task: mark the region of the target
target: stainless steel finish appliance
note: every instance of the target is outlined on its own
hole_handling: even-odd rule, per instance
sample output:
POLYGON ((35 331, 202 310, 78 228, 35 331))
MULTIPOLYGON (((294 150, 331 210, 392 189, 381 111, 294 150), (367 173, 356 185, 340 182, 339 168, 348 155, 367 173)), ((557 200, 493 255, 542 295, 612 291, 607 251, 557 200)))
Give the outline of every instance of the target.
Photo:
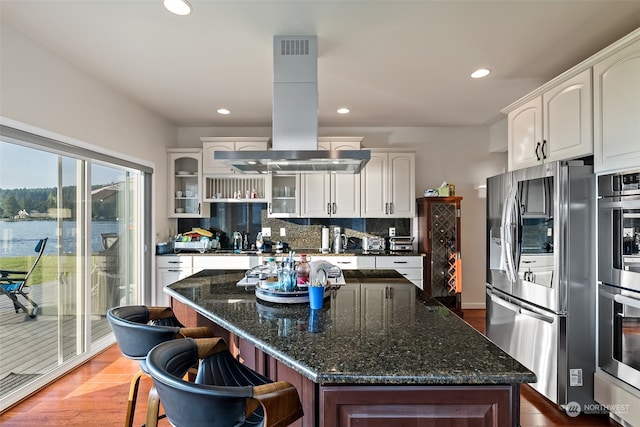
POLYGON ((604 283, 622 287, 640 292, 640 171, 599 176, 598 184, 598 280, 604 283))
POLYGON ((413 243, 414 238, 410 236, 395 236, 389 238, 389 250, 396 252, 407 252, 413 250, 413 246, 412 241, 413 243))
POLYGON ((345 252, 347 245, 347 239, 345 234, 341 233, 341 229, 338 227, 334 227, 333 244, 333 252, 337 254, 345 252))
POLYGON ((640 170, 631 172, 603 175, 598 178, 598 309, 598 365, 602 370, 640 390, 640 170))
POLYGON ((273 151, 215 151, 214 159, 223 161, 242 173, 254 174, 269 173, 280 174, 303 173, 359 173, 370 159, 370 150, 318 150, 318 118, 317 55, 318 49, 316 36, 274 36, 273 44, 274 66, 273 107, 273 151))
POLYGON ((373 252, 380 252, 385 250, 385 239, 382 237, 374 236, 370 236, 362 239, 362 249, 364 253, 373 252))
POLYGON ((538 382, 530 385, 559 406, 575 401, 582 405, 593 404, 593 376, 595 364, 595 264, 589 260, 595 259, 595 181, 592 168, 578 161, 549 163, 493 177, 487 180, 487 299, 487 336, 512 356, 536 373, 538 382))

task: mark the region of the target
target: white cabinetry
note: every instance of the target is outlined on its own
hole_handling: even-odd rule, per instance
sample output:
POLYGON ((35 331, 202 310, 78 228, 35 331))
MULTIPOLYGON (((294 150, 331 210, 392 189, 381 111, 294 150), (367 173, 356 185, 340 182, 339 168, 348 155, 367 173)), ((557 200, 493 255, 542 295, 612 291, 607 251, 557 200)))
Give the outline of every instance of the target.
POLYGON ((208 216, 208 206, 203 205, 202 200, 202 151, 199 149, 168 149, 168 217, 197 218, 196 217, 208 216))
POLYGON ((387 269, 392 269, 403 275, 407 279, 420 289, 423 289, 423 256, 376 256, 376 269, 382 270, 387 269))
POLYGON ((369 256, 352 256, 348 255, 344 256, 336 255, 311 255, 307 257, 311 261, 323 260, 339 267, 343 270, 368 269, 375 269, 375 257, 369 256))
POLYGON ((273 217, 294 218, 299 216, 300 208, 299 209, 300 191, 300 175, 287 175, 271 174, 267 177, 266 184, 266 197, 268 201, 267 209, 269 217, 273 217))
POLYGON ((248 270, 258 265, 259 263, 259 256, 241 255, 231 255, 227 256, 223 255, 195 255, 193 258, 193 272, 195 273, 204 270, 248 270))
POLYGON ((556 84, 543 93, 528 100, 508 112, 509 170, 515 170, 546 162, 582 157, 593 153, 592 118, 592 101, 591 69, 586 69, 578 74, 556 84))
POLYGON ((386 218, 390 217, 411 218, 415 213, 415 154, 408 152, 381 152, 372 150, 370 160, 361 173, 361 217, 386 218))
MULTIPOLYGON (((301 216, 320 218, 330 217, 341 218, 351 218, 360 216, 360 199, 361 179, 360 174, 301 174, 301 216)), ((340 138, 319 138, 318 150, 360 150, 362 138, 358 137, 351 138, 346 137, 340 138)))
POLYGON ((163 289, 167 286, 193 274, 192 262, 194 256, 188 255, 164 255, 156 257, 156 283, 157 283, 154 301, 154 305, 169 306, 169 297, 164 293, 163 289))
POLYGON ((594 121, 595 141, 594 168, 596 172, 607 172, 640 167, 640 32, 636 31, 635 41, 627 42, 626 46, 594 65, 594 121))
POLYGON ((268 149, 269 137, 202 137, 201 140, 203 144, 203 173, 206 175, 214 175, 219 174, 226 175, 235 173, 234 169, 222 162, 214 160, 214 155, 216 151, 263 151, 268 149))

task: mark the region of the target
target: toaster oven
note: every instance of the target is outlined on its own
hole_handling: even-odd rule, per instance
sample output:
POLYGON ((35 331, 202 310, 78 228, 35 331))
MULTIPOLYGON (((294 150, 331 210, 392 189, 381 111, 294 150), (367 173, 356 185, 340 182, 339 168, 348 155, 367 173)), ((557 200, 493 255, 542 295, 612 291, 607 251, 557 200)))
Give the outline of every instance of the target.
POLYGON ((366 237, 362 239, 362 248, 363 252, 380 252, 385 250, 385 239, 381 237, 366 237))
POLYGON ((389 250, 395 252, 409 252, 414 250, 412 242, 414 238, 409 236, 396 236, 388 238, 390 242, 389 246, 389 250))

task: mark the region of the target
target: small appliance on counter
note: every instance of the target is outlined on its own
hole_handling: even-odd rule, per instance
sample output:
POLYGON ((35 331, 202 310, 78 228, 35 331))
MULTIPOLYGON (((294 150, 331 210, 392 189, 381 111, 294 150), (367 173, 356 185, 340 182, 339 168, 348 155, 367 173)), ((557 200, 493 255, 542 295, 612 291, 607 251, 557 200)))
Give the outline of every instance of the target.
POLYGON ((337 254, 345 252, 347 245, 347 239, 345 234, 341 233, 341 229, 338 227, 334 227, 333 248, 333 253, 337 254))
POLYGON ((394 236, 389 238, 389 250, 393 252, 410 252, 414 249, 412 243, 415 237, 409 236, 394 236))
POLYGON ((362 253, 368 253, 372 252, 374 253, 383 252, 385 249, 385 239, 382 237, 372 236, 362 238, 362 253))

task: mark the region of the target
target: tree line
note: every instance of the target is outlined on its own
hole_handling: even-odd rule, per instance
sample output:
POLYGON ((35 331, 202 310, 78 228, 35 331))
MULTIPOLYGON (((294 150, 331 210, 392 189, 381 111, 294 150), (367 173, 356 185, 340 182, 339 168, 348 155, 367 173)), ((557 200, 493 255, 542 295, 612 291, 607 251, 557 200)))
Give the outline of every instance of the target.
MULTIPOLYGON (((42 217, 46 215, 50 209, 59 207, 58 202, 57 188, 44 188, 0 189, 0 218, 13 218, 17 216, 20 211, 25 211, 30 215, 27 217, 42 217)), ((92 201, 92 218, 115 219, 117 216, 117 196, 106 200, 92 201)), ((61 207, 68 209, 71 215, 70 219, 76 219, 77 187, 75 186, 62 187, 62 200, 61 207)), ((93 187, 93 189, 102 187, 102 185, 93 187)))

